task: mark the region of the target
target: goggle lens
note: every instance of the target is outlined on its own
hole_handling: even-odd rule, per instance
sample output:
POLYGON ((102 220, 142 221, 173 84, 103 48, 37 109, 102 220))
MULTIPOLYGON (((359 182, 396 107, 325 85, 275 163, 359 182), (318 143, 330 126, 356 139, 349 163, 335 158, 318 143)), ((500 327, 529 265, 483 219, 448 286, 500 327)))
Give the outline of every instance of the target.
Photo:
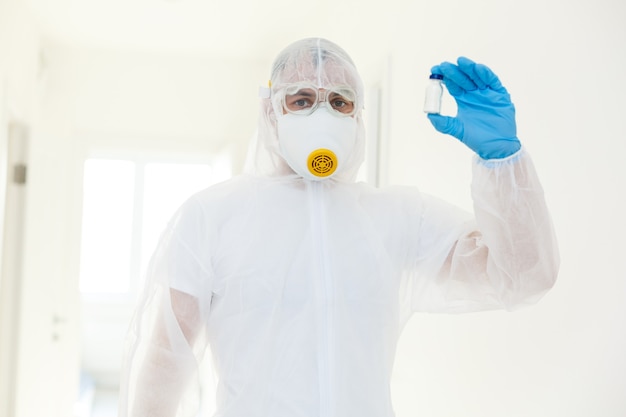
POLYGON ((294 86, 285 89, 282 101, 283 108, 286 112, 303 115, 308 115, 314 112, 318 107, 320 103, 324 103, 329 109, 338 115, 346 116, 350 116, 354 114, 356 109, 355 102, 356 95, 350 87, 341 87, 329 89, 318 89, 310 87, 294 86))

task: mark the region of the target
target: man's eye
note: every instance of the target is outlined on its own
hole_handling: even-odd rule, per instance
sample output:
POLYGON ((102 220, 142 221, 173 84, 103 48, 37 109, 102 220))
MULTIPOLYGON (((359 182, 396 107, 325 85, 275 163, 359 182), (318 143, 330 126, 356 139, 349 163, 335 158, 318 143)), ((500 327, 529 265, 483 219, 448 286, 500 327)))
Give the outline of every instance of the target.
POLYGON ((286 106, 291 110, 296 110, 306 108, 312 106, 311 99, 305 96, 290 96, 292 97, 287 97, 286 102, 286 106))

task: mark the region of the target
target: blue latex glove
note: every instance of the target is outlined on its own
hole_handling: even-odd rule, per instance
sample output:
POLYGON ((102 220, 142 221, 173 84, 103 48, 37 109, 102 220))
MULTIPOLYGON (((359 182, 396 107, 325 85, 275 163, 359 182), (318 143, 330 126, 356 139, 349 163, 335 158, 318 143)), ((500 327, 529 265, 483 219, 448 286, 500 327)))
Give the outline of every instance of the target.
POLYGON ((447 62, 434 66, 431 71, 435 74, 442 74, 445 86, 456 101, 458 109, 456 118, 434 114, 428 114, 429 119, 435 128, 440 132, 451 135, 458 139, 484 159, 493 159, 504 158, 513 154, 519 150, 521 145, 516 135, 515 108, 506 89, 502 85, 497 76, 485 65, 478 64, 465 57, 458 57, 457 65, 447 62))

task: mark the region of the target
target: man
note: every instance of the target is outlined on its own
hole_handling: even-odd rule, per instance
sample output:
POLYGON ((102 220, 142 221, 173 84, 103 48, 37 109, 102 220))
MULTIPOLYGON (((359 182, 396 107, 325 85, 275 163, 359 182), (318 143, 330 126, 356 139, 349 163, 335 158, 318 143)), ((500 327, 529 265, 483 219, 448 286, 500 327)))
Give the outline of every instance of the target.
POLYGON ((409 187, 376 188, 353 181, 364 156, 363 84, 352 61, 340 47, 324 39, 305 39, 288 46, 277 58, 272 69, 270 87, 262 93, 258 135, 250 156, 250 172, 196 194, 183 205, 170 224, 151 262, 147 287, 132 328, 120 408, 122 416, 173 416, 184 407, 183 390, 196 373, 198 360, 209 345, 218 379, 217 417, 393 416, 389 385, 397 339, 410 314, 417 311, 460 312, 499 308, 512 309, 537 301, 554 283, 558 268, 558 253, 549 214, 531 160, 516 136, 514 108, 504 87, 490 69, 464 58, 434 67, 459 105, 457 117, 428 115, 436 129, 454 136, 475 151, 472 191, 475 207, 474 216, 409 187))

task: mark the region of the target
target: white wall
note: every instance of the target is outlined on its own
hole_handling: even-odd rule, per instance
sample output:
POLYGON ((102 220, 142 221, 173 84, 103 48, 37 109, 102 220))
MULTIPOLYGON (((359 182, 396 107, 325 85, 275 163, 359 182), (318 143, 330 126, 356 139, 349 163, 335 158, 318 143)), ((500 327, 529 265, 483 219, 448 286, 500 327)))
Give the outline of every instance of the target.
POLYGON ((20 2, 4 0, 0 2, 0 70, 4 76, 3 82, 8 106, 9 116, 14 119, 31 122, 36 114, 36 102, 38 87, 39 38, 35 23, 27 8, 20 2))
MULTIPOLYGON (((265 74, 266 68, 251 60, 227 61, 182 54, 170 54, 100 49, 71 48, 49 45, 45 49, 47 58, 48 78, 41 131, 55 150, 65 149, 66 164, 75 168, 73 178, 80 178, 82 162, 89 156, 101 156, 133 158, 138 154, 149 155, 158 159, 208 162, 219 153, 230 154, 235 171, 241 171, 248 141, 254 131, 258 87, 264 76, 254 77, 253 73, 265 74), (246 122, 241 120, 241 114, 249 115, 246 122)), ((86 300, 82 303, 80 322, 83 335, 98 335, 93 338, 82 337, 81 366, 94 377, 99 387, 112 387, 118 383, 123 349, 122 342, 132 311, 127 311, 132 306, 122 300, 103 302, 86 300)), ((65 189, 71 189, 72 203, 76 208, 66 211, 61 223, 76 225, 80 220, 80 201, 82 194, 79 183, 66 181, 65 189)), ((77 248, 79 236, 75 234, 70 245, 77 248)), ((78 285, 74 276, 73 285, 78 285)))
POLYGON ((408 95, 421 89, 430 65, 463 54, 490 65, 501 77, 517 106, 519 137, 534 157, 554 219, 561 247, 562 265, 558 285, 535 307, 510 314, 498 312, 455 317, 415 316, 405 331, 398 357, 395 382, 398 416, 621 416, 626 415, 626 284, 623 258, 626 247, 623 237, 626 232, 626 169, 623 160, 626 138, 623 127, 626 88, 625 5, 619 2, 553 1, 444 1, 422 3, 399 14, 392 29, 395 40, 392 76, 392 102, 389 182, 413 184, 469 208, 469 151, 453 140, 436 134, 419 111, 420 97, 412 102, 408 95))
MULTIPOLYGON (((4 181, 8 178, 7 153, 8 130, 10 125, 27 129, 36 119, 36 111, 39 88, 38 66, 39 56, 39 37, 33 20, 23 4, 12 1, 0 1, 0 169, 4 171, 0 176, 0 222, 6 219, 12 223, 0 228, 0 233, 4 231, 23 232, 22 225, 25 219, 22 209, 26 203, 24 186, 5 186, 4 181), (8 209, 5 214, 5 203, 8 209)), ((23 290, 23 270, 19 256, 22 251, 23 236, 7 235, 3 235, 6 248, 0 248, 0 257, 4 255, 11 259, 0 259, 2 275, 0 279, 0 301, 1 305, 0 326, 0 415, 5 415, 14 411, 17 405, 14 399, 21 389, 16 380, 22 368, 22 364, 17 362, 16 355, 20 346, 16 339, 24 332, 21 319, 25 315, 18 298, 23 290)), ((19 142, 13 142, 21 149, 20 153, 24 153, 28 146, 25 142, 27 138, 20 135, 19 142)))
MULTIPOLYGON (((470 209, 469 188, 470 152, 452 139, 436 134, 420 111, 421 93, 430 65, 463 54, 490 65, 501 76, 518 108, 519 135, 533 156, 543 181, 560 240, 562 257, 561 277, 555 289, 536 307, 511 314, 497 312, 455 317, 439 316, 415 316, 407 328, 400 346, 394 382, 398 415, 456 416, 478 416, 625 415, 626 403, 624 398, 626 335, 625 283, 619 256, 626 247, 621 238, 626 230, 622 213, 625 207, 626 171, 621 160, 625 146, 621 123, 626 85, 622 75, 625 71, 624 30, 625 6, 618 2, 563 2, 442 1, 409 5, 381 12, 381 20, 394 22, 373 36, 391 37, 390 99, 391 103, 386 182, 415 185, 470 209)), ((358 49, 357 63, 371 52, 358 49)), ((453 114, 452 102, 446 108, 453 114)))
POLYGON ((188 55, 100 49, 70 48, 53 44, 44 46, 47 74, 46 98, 43 105, 41 128, 42 134, 59 133, 61 142, 74 141, 74 145, 84 148, 114 149, 123 146, 131 149, 174 150, 203 153, 217 152, 224 148, 233 148, 237 154, 235 164, 240 168, 242 154, 254 129, 254 122, 241 123, 241 114, 256 114, 257 90, 263 74, 256 78, 249 75, 258 72, 259 64, 252 60, 228 61, 207 57, 188 55))
MULTIPOLYGON (((302 36, 319 35, 333 39, 350 51, 370 84, 390 85, 382 94, 390 106, 384 120, 385 156, 384 183, 414 184, 469 209, 470 153, 459 143, 435 133, 420 110, 424 83, 431 65, 463 54, 492 66, 507 86, 518 109, 519 136, 534 157, 553 215, 561 246, 562 264, 558 285, 537 306, 514 313, 493 312, 461 316, 415 316, 407 327, 400 344, 393 384, 398 416, 527 416, 620 417, 626 414, 626 308, 623 269, 626 199, 626 169, 621 161, 625 148, 622 99, 626 94, 625 4, 616 0, 582 1, 443 0, 436 2, 397 1, 383 3, 350 1, 320 5, 328 10, 317 32, 297 31, 275 35, 279 20, 259 23, 258 34, 285 43, 302 36)), ((208 142, 239 141, 253 132, 256 115, 255 102, 238 95, 225 105, 226 91, 254 91, 265 79, 268 60, 243 63, 217 59, 97 50, 74 50, 48 45, 46 93, 32 143, 26 238, 28 247, 24 287, 34 295, 27 301, 25 314, 32 314, 58 290, 65 277, 76 280, 80 171, 77 164, 88 144, 105 147, 132 140, 133 146, 150 145, 154 137, 165 150, 212 149, 208 142)), ((37 42, 27 37, 8 71, 14 75, 10 86, 24 92, 15 97, 30 114, 37 42)), ((35 374, 42 361, 24 362, 26 381, 35 374)), ((24 346, 24 361, 37 357, 38 345, 24 346)), ((70 313, 76 306, 54 311, 74 326, 70 313)), ((32 402, 22 415, 44 415, 27 413, 45 405, 32 402)), ((20 15, 12 24, 23 28, 28 18, 20 15)), ((16 49, 5 37, 0 52, 16 49)))
MULTIPOLYGON (((248 140, 254 131, 254 116, 249 123, 240 123, 239 114, 256 114, 257 90, 260 81, 248 75, 258 64, 252 61, 225 62, 196 56, 96 49, 73 48, 45 43, 42 49, 45 59, 45 92, 41 101, 40 116, 32 137, 29 201, 25 282, 31 292, 25 305, 31 306, 29 319, 43 321, 40 332, 43 338, 53 331, 54 343, 45 349, 43 339, 38 346, 31 345, 32 334, 23 335, 23 358, 27 359, 42 351, 54 352, 39 357, 47 358, 52 354, 60 354, 66 371, 62 384, 77 384, 81 339, 78 331, 82 325, 93 326, 93 320, 111 310, 88 308, 81 310, 77 298, 82 190, 82 164, 87 157, 97 155, 132 156, 141 153, 206 161, 217 152, 231 153, 234 168, 240 171, 248 140), (58 324, 50 325, 50 317, 57 317, 58 324), (220 112, 224 108, 231 109, 228 113, 220 112), (57 352, 59 344, 64 353, 57 352), (233 89, 242 92, 233 95, 233 89)), ((94 366, 100 370, 114 362, 120 347, 102 345, 103 353, 95 356, 103 362, 94 366)), ((46 401, 32 402, 22 397, 22 415, 33 415, 50 406, 46 401)), ((24 380, 32 380, 42 370, 26 362, 23 368, 24 380)), ((97 333, 118 331, 114 324, 93 331, 97 333)), ((24 389, 25 395, 36 395, 39 389, 24 389)))

